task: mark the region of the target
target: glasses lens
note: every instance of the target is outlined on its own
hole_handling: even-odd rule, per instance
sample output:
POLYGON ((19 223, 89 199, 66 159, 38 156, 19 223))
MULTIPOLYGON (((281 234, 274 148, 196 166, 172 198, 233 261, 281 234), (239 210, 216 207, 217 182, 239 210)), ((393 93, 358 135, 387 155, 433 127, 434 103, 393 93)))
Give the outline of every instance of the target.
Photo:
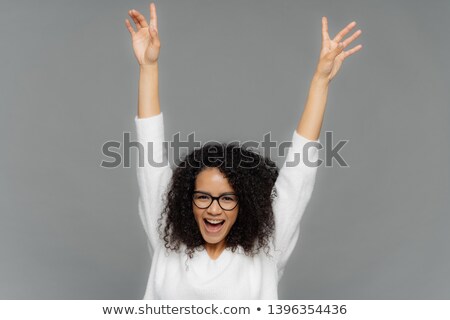
POLYGON ((200 193, 195 193, 193 197, 194 203, 200 208, 206 208, 210 206, 212 198, 208 195, 200 193))
POLYGON ((237 204, 238 200, 237 196, 235 195, 224 195, 219 198, 220 206, 225 210, 231 210, 235 208, 237 204))

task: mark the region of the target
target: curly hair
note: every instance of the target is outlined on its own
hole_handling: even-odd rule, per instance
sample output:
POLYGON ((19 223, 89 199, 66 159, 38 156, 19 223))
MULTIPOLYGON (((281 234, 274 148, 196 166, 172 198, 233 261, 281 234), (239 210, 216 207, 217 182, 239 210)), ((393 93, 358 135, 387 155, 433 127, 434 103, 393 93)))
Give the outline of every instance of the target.
POLYGON ((275 224, 272 204, 276 194, 275 183, 279 170, 273 161, 244 146, 240 146, 235 142, 229 144, 213 142, 195 150, 188 154, 174 170, 167 194, 165 206, 159 221, 159 228, 160 236, 164 240, 166 249, 178 252, 182 243, 186 246, 186 253, 191 259, 195 250, 201 250, 205 243, 195 219, 192 207, 192 199, 197 175, 206 168, 216 168, 225 176, 239 198, 239 208, 236 221, 225 239, 226 247, 235 252, 240 245, 243 249, 245 254, 252 256, 262 249, 268 254, 270 239, 273 233, 275 224))

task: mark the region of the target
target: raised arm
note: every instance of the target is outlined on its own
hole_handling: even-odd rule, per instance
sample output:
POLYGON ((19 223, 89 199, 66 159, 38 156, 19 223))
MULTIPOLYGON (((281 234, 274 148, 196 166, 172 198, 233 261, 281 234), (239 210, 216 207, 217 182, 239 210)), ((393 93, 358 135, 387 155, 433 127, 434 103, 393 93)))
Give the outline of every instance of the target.
POLYGON ((304 110, 297 127, 297 133, 302 136, 311 140, 317 140, 320 135, 321 128, 327 100, 328 88, 330 82, 336 75, 345 59, 362 48, 361 44, 347 51, 343 51, 360 35, 362 30, 355 31, 352 36, 343 41, 342 40, 357 23, 353 21, 343 29, 331 40, 328 31, 328 22, 326 17, 322 17, 322 46, 318 64, 312 80, 304 110))
POLYGON ((360 29, 341 43, 342 38, 357 24, 353 22, 339 32, 332 41, 328 34, 327 18, 322 17, 322 47, 318 64, 313 78, 304 110, 297 127, 292 136, 292 145, 288 152, 286 159, 275 184, 277 195, 273 205, 275 217, 275 248, 278 253, 278 263, 279 277, 283 275, 284 268, 296 244, 300 229, 300 221, 310 199, 314 186, 317 166, 307 166, 304 160, 304 151, 308 151, 307 158, 310 163, 315 163, 318 159, 318 149, 314 147, 303 149, 309 141, 317 141, 320 134, 326 103, 329 83, 337 73, 345 58, 361 49, 361 44, 347 51, 342 50, 361 34, 360 29), (296 160, 299 154, 301 159, 296 160))
POLYGON ((132 42, 134 53, 140 67, 139 89, 138 100, 138 118, 145 118, 160 114, 160 108, 158 84, 158 59, 161 45, 158 32, 156 10, 155 3, 150 3, 150 26, 147 22, 144 16, 136 10, 130 10, 128 13, 136 25, 137 31, 135 31, 127 19, 125 21, 126 26, 130 33, 132 38, 132 42))
POLYGON ((158 223, 164 204, 164 196, 172 174, 163 145, 165 141, 163 115, 160 110, 158 90, 158 67, 157 63, 160 47, 160 40, 158 36, 156 10, 154 3, 150 3, 150 26, 144 16, 136 10, 130 10, 129 14, 136 26, 136 32, 126 19, 125 23, 131 35, 134 52, 140 68, 138 107, 138 114, 135 120, 137 140, 143 148, 138 151, 143 153, 143 163, 138 163, 137 172, 137 178, 139 189, 139 214, 149 241, 150 254, 154 254, 156 247, 161 245, 158 232, 158 223))

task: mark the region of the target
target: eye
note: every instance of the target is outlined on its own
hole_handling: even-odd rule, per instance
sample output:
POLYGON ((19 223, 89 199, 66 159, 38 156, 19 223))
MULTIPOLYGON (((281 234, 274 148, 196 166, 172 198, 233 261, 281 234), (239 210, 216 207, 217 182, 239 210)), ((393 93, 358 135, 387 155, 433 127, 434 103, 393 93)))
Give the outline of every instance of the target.
POLYGON ((207 195, 201 194, 195 194, 194 197, 194 199, 203 200, 207 200, 211 198, 207 195))
POLYGON ((222 200, 227 201, 236 201, 236 197, 231 195, 227 196, 223 196, 222 199, 222 200))

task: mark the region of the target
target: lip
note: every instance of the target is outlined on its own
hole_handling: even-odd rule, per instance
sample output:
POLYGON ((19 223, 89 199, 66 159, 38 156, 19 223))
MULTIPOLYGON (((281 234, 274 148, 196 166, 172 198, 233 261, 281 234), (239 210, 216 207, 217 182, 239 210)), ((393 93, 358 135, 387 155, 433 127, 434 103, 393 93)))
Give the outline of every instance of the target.
POLYGON ((207 233, 215 235, 219 233, 223 228, 226 222, 225 220, 224 223, 220 225, 220 228, 216 230, 214 229, 210 229, 210 228, 206 223, 204 219, 202 219, 202 222, 207 233))

